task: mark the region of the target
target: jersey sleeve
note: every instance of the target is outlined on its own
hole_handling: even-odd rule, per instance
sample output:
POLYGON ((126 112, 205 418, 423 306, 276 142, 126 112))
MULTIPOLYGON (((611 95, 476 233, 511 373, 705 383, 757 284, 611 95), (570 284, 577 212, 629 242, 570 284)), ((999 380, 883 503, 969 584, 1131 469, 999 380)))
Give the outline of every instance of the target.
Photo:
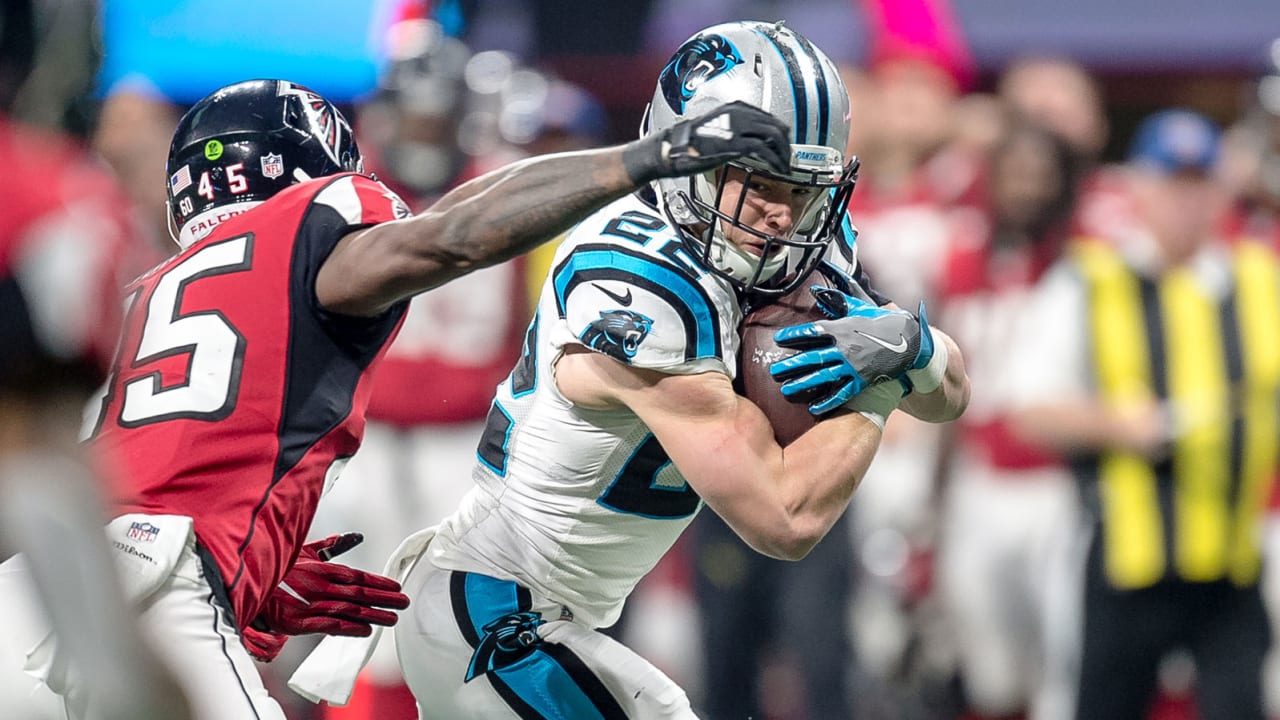
POLYGON ((379 345, 397 324, 407 308, 408 300, 398 303, 376 318, 351 318, 321 309, 315 294, 315 282, 320 268, 341 239, 351 232, 385 222, 411 216, 409 206, 394 192, 378 181, 362 175, 345 174, 327 182, 316 192, 302 218, 298 233, 293 270, 293 292, 296 301, 304 302, 330 333, 350 341, 358 346, 379 345))
POLYGON ((664 257, 619 245, 591 244, 577 246, 552 269, 550 288, 563 326, 574 342, 630 365, 681 375, 715 371, 728 374, 722 330, 725 316, 718 304, 724 300, 688 270, 664 257))

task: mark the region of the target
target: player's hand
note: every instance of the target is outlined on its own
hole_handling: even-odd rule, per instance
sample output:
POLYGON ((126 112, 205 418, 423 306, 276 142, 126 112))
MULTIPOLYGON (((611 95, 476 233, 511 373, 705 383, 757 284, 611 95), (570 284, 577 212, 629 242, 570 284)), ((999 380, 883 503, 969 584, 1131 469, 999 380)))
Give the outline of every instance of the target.
POLYGON ((656 133, 629 144, 623 154, 630 177, 639 184, 659 178, 688 175, 714 169, 732 160, 749 159, 781 175, 789 171, 790 165, 790 129, 770 114, 739 100, 721 106, 703 115, 682 121, 665 131, 656 133))
POLYGON ((409 606, 409 598, 401 592, 399 583, 392 579, 328 561, 363 541, 358 532, 332 536, 304 546, 296 562, 270 596, 257 619, 268 630, 289 635, 316 633, 353 636, 369 636, 373 625, 392 626, 398 621, 394 610, 402 610, 409 606))
POLYGON ((251 625, 241 631, 242 644, 253 658, 261 662, 268 663, 276 658, 284 646, 288 638, 285 634, 257 628, 251 625))
POLYGON ((829 288, 814 286, 810 289, 817 301, 817 306, 829 319, 779 329, 773 338, 778 345, 799 350, 796 354, 775 362, 770 367, 770 374, 781 383, 782 394, 793 402, 806 403, 813 415, 823 415, 845 404, 868 387, 888 381, 897 381, 920 361, 927 364, 932 355, 932 343, 930 338, 927 358, 922 358, 922 328, 928 328, 909 313, 901 310, 878 307, 868 301, 829 288))

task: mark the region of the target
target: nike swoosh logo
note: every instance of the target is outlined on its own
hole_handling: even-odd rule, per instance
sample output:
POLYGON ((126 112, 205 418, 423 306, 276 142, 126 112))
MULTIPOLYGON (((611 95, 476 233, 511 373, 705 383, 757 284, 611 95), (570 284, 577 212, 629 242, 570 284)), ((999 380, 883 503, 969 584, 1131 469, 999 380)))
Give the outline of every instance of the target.
POLYGON ((627 287, 625 294, 619 295, 596 283, 591 283, 599 290, 620 304, 625 307, 631 305, 633 300, 632 296, 631 289, 627 287))
POLYGON ((900 353, 905 352, 908 348, 908 343, 904 335, 899 334, 899 342, 895 343, 891 343, 879 337, 865 333, 859 330, 855 330, 856 333, 889 350, 900 353))

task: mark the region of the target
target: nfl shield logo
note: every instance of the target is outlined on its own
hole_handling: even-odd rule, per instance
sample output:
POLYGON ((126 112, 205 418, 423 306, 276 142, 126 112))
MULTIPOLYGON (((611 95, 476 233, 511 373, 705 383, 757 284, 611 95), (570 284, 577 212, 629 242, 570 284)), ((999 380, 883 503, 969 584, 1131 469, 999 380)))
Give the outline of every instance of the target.
POLYGON ((127 534, 129 538, 139 542, 149 543, 154 541, 161 529, 156 526, 147 522, 135 522, 131 524, 127 534))
POLYGON ((270 179, 278 178, 284 174, 283 157, 279 154, 268 154, 260 158, 262 173, 263 176, 270 179))

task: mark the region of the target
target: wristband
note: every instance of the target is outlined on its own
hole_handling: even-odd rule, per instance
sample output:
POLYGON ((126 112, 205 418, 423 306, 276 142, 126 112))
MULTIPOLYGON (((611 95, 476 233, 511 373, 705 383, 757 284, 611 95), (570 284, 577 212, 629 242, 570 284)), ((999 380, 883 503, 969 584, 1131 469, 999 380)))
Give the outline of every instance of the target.
POLYGON ((924 394, 931 393, 941 386, 946 372, 949 351, 946 343, 938 342, 933 338, 932 330, 928 329, 933 347, 932 357, 924 367, 906 371, 905 376, 910 385, 912 391, 924 394))
POLYGON ((852 410, 861 414, 876 425, 883 431, 888 416, 898 407, 905 390, 903 383, 895 380, 891 380, 868 387, 853 397, 845 406, 852 410))
POLYGON ((664 138, 666 134, 659 134, 630 142, 623 146, 622 157, 624 168, 629 178, 635 185, 640 186, 659 178, 666 172, 665 159, 670 148, 664 138))

